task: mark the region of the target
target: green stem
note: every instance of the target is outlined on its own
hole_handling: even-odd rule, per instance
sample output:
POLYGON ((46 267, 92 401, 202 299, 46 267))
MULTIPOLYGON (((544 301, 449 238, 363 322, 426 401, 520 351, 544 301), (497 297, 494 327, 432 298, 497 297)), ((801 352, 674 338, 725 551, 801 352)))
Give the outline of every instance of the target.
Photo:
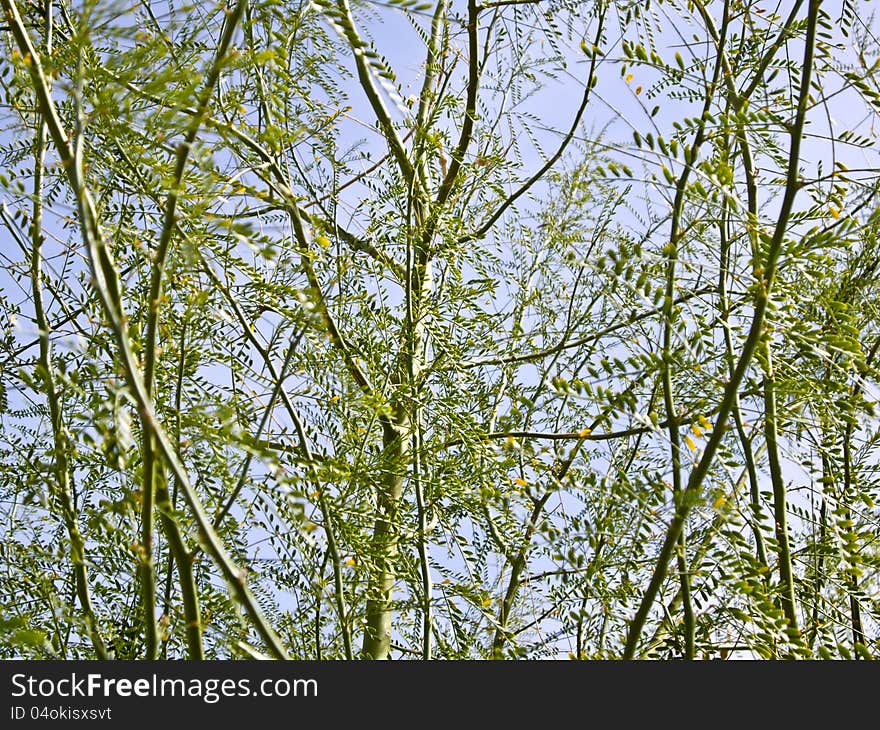
POLYGON ((531 540, 538 525, 541 513, 552 492, 548 491, 535 501, 527 523, 520 550, 511 562, 511 573, 499 613, 498 623, 493 640, 493 658, 500 659, 507 639, 507 627, 521 579, 522 572, 526 566, 528 553, 531 546, 531 540))
MULTIPOLYGON (((705 138, 705 129, 721 67, 721 58, 727 31, 727 2, 725 2, 718 52, 711 82, 706 87, 703 109, 690 152, 686 155, 685 164, 677 181, 671 216, 671 228, 669 238, 663 316, 662 368, 661 373, 663 395, 669 435, 674 498, 677 510, 681 509, 682 487, 681 439, 672 378, 674 323, 677 315, 674 305, 679 242, 682 236, 681 221, 688 179, 705 138)), ((685 658, 694 659, 695 619, 691 594, 690 577, 687 562, 687 535, 683 526, 679 536, 676 554, 681 590, 685 638, 685 658)))
MULTIPOLYGON (((165 268, 175 224, 175 216, 184 175, 194 142, 208 111, 208 105, 219 78, 223 63, 238 24, 248 1, 240 0, 225 19, 224 30, 198 101, 196 114, 192 116, 182 142, 178 146, 173 180, 166 202, 162 227, 152 266, 144 354, 143 382, 147 395, 152 398, 153 394, 158 351, 158 334, 165 268)), ((143 592, 146 639, 146 659, 155 659, 157 655, 157 629, 155 617, 156 591, 152 552, 153 538, 153 509, 159 487, 164 490, 163 526, 167 530, 176 530, 161 464, 158 459, 155 438, 144 428, 143 445, 143 494, 141 514, 141 543, 143 551, 141 577, 143 592)), ((190 652, 193 658, 200 658, 203 652, 200 637, 197 645, 193 643, 199 633, 200 619, 196 615, 187 617, 190 652)), ((177 564, 181 580, 191 569, 191 558, 177 564)), ((176 536, 168 535, 170 545, 183 544, 179 531, 176 536)), ((195 592, 195 585, 190 585, 183 591, 185 596, 195 592)), ((198 608, 198 602, 185 602, 191 611, 198 608)))
POLYGON ((423 293, 428 287, 427 282, 431 269, 426 246, 417 244, 413 225, 415 216, 416 226, 422 220, 423 210, 413 185, 409 192, 406 218, 407 230, 407 241, 405 271, 405 317, 403 338, 406 375, 408 419, 412 426, 410 436, 411 461, 410 474, 415 495, 418 525, 416 540, 421 582, 422 624, 421 659, 430 660, 432 651, 432 582, 429 557, 427 547, 427 518, 421 460, 422 442, 422 416, 419 401, 419 381, 423 365, 421 353, 424 345, 424 328, 422 323, 423 293))
MULTIPOLYGON (((731 409, 748 476, 750 504, 752 513, 750 522, 755 540, 756 556, 759 563, 764 566, 768 566, 764 537, 760 522, 760 488, 755 457, 751 442, 745 430, 738 393, 731 409)), ((728 207, 726 198, 722 203, 722 214, 719 226, 720 238, 720 259, 718 289, 719 293, 719 313, 725 346, 725 358, 728 363, 728 375, 732 375, 735 364, 733 343, 729 323, 730 305, 727 284, 730 256, 730 240, 727 234, 728 216, 728 207)), ((752 206, 751 199, 749 204, 751 212, 752 206)))
POLYGON ((800 641, 799 623, 797 617, 792 564, 787 523, 787 495, 783 479, 778 440, 778 420, 776 398, 775 376, 773 367, 771 346, 768 338, 764 345, 765 370, 764 383, 764 418, 765 440, 767 444, 768 462, 774 499, 774 517, 777 548, 777 556, 780 584, 780 600, 784 614, 788 622, 788 631, 792 641, 800 641))
MULTIPOLYGON (((187 321, 185 318, 181 325, 174 404, 175 408, 174 439, 179 451, 181 432, 181 414, 183 391, 183 383, 186 359, 186 347, 187 321)), ((164 588, 162 614, 166 619, 170 621, 170 610, 172 575, 174 567, 174 555, 169 549, 164 588)), ((177 501, 178 486, 175 481, 174 491, 171 496, 170 503, 173 510, 177 501)), ((161 659, 167 658, 168 644, 166 640, 162 644, 161 659)), ((180 580, 184 580, 181 576, 180 580)))
POLYGON ((346 38, 353 53, 359 82, 368 100, 382 132, 397 163, 403 177, 408 185, 413 181, 415 170, 398 135, 391 117, 373 80, 373 73, 363 49, 368 46, 361 38, 357 30, 348 0, 336 0, 336 21, 340 23, 346 38))
POLYGON ((326 496, 319 492, 319 505, 324 522, 324 528, 328 548, 327 553, 332 561, 334 580, 334 598, 339 621, 344 653, 347 660, 353 660, 352 642, 348 611, 346 605, 341 560, 336 542, 332 518, 326 496))
POLYGON ((477 98, 479 82, 479 71, 478 26, 479 12, 476 0, 468 0, 467 32, 468 36, 468 80, 464 116, 456 149, 452 153, 448 169, 438 191, 434 207, 434 219, 426 227, 424 245, 433 231, 436 217, 443 208, 455 185, 473 135, 475 118, 477 113, 477 98))
POLYGON ((417 549, 419 560, 422 594, 423 613, 422 622, 422 659, 427 660, 431 659, 432 654, 431 645, 431 635, 433 623, 432 606, 432 582, 427 545, 428 536, 427 511, 425 500, 424 485, 421 476, 421 461, 420 454, 422 446, 421 435, 420 413, 417 409, 414 414, 415 425, 412 436, 412 477, 416 499, 417 514, 418 522, 417 549))
MULTIPOLYGON (((50 483, 68 533, 76 594, 85 618, 88 634, 94 650, 99 659, 109 659, 108 654, 100 633, 91 598, 85 556, 85 544, 79 529, 77 513, 72 495, 69 439, 64 422, 59 393, 55 378, 49 326, 43 299, 42 253, 43 235, 42 227, 45 156, 47 143, 47 125, 43 114, 39 112, 35 144, 35 159, 31 237, 32 242, 30 269, 35 318, 39 334, 39 363, 37 371, 43 382, 50 413, 54 452, 54 483, 50 483)), ((46 0, 46 25, 44 39, 47 53, 52 54, 53 36, 53 0, 46 0)))
POLYGON ((418 173, 418 181, 422 188, 427 191, 429 178, 427 166, 428 156, 428 125, 429 113, 436 107, 434 93, 432 89, 441 61, 440 55, 443 32, 447 25, 446 20, 448 4, 448 0, 437 0, 432 19, 430 37, 428 41, 424 75, 419 96, 419 104, 414 129, 415 133, 414 146, 414 166, 418 173))
MULTIPOLYGON (((847 590, 849 594, 851 631, 854 647, 854 657, 859 658, 862 654, 855 649, 857 644, 867 646, 861 614, 861 607, 857 596, 858 586, 857 574, 853 565, 847 577, 847 590)), ((852 458, 850 442, 853 434, 853 426, 847 422, 842 445, 843 457, 843 493, 846 506, 845 508, 844 517, 849 525, 852 521, 852 513, 849 503, 852 487, 852 458)), ((850 562, 854 562, 854 558, 850 558, 850 562)))
POLYGON ((160 478, 156 486, 156 505, 174 564, 177 569, 180 586, 189 658, 195 660, 205 659, 202 638, 202 626, 197 586, 193 569, 195 555, 188 550, 180 531, 164 479, 160 478))
MULTIPOLYGON (((818 635, 820 616, 820 602, 824 584, 826 539, 827 535, 827 500, 823 494, 818 520, 819 532, 815 550, 816 558, 815 569, 815 578, 812 583, 813 603, 812 615, 806 632, 806 644, 812 650, 818 635)), ((823 490, 829 487, 833 478, 830 469, 830 464, 827 454, 822 454, 822 478, 823 490)))
POLYGON ((738 389, 749 367, 762 338, 767 310, 778 263, 794 202, 800 183, 798 171, 802 138, 809 98, 820 0, 810 0, 807 23, 797 111, 794 122, 789 129, 791 139, 786 177, 785 189, 773 235, 770 239, 762 279, 757 283, 753 318, 736 367, 724 391, 713 429, 698 463, 691 472, 686 489, 687 494, 679 511, 675 514, 668 527, 651 579, 630 625, 623 656, 626 660, 634 658, 645 622, 667 574, 668 564, 678 540, 693 497, 699 494, 727 427, 727 422, 736 400, 738 389))

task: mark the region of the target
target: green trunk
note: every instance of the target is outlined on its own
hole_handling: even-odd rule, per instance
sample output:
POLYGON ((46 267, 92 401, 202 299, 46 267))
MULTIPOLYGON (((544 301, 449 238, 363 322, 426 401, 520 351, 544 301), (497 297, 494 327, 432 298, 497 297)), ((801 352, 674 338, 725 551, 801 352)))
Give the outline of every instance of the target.
POLYGON ((406 424, 399 425, 388 422, 384 425, 383 444, 387 470, 377 496, 376 513, 372 543, 373 549, 371 559, 373 563, 366 613, 366 623, 362 653, 365 658, 376 659, 387 659, 391 648, 392 618, 392 593, 396 576, 395 565, 398 551, 399 531, 397 512, 403 488, 404 475, 409 455, 409 441, 406 424))

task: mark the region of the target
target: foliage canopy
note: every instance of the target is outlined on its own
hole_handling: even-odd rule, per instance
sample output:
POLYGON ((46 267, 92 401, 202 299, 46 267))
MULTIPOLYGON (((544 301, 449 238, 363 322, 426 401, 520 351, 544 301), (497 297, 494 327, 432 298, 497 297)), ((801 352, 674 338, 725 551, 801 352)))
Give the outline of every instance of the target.
POLYGON ((3 7, 0 323, 0 656, 159 658, 190 657, 400 658, 869 657, 880 655, 880 522, 876 401, 880 345, 877 115, 880 110, 880 51, 866 4, 852 0, 493 0, 236 0, 229 2, 0 0, 3 7))

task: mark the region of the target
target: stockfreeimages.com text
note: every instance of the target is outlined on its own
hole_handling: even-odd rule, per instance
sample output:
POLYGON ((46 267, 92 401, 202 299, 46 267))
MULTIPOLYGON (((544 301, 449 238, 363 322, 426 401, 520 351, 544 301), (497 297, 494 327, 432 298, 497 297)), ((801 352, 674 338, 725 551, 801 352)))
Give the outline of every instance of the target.
POLYGON ((13 688, 11 694, 14 698, 85 697, 189 697, 200 698, 207 703, 214 703, 225 697, 316 697, 318 692, 317 679, 298 679, 270 678, 252 682, 249 678, 231 679, 161 678, 154 674, 136 679, 105 677, 99 673, 91 673, 81 676, 74 672, 60 679, 40 678, 22 673, 14 674, 11 678, 13 688))

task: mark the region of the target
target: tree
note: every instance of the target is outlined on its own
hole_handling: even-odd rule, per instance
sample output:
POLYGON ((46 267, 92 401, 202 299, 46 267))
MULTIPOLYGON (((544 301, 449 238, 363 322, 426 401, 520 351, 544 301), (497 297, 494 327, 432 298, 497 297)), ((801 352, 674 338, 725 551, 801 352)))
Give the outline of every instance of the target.
POLYGON ((646 657, 871 657, 879 652, 876 372, 877 169, 873 123, 880 106, 872 22, 858 4, 797 0, 776 7, 753 0, 409 2, 246 0, 220 5, 0 0, 6 13, 3 112, 4 331, 2 362, 3 651, 5 656, 369 658, 646 657))

